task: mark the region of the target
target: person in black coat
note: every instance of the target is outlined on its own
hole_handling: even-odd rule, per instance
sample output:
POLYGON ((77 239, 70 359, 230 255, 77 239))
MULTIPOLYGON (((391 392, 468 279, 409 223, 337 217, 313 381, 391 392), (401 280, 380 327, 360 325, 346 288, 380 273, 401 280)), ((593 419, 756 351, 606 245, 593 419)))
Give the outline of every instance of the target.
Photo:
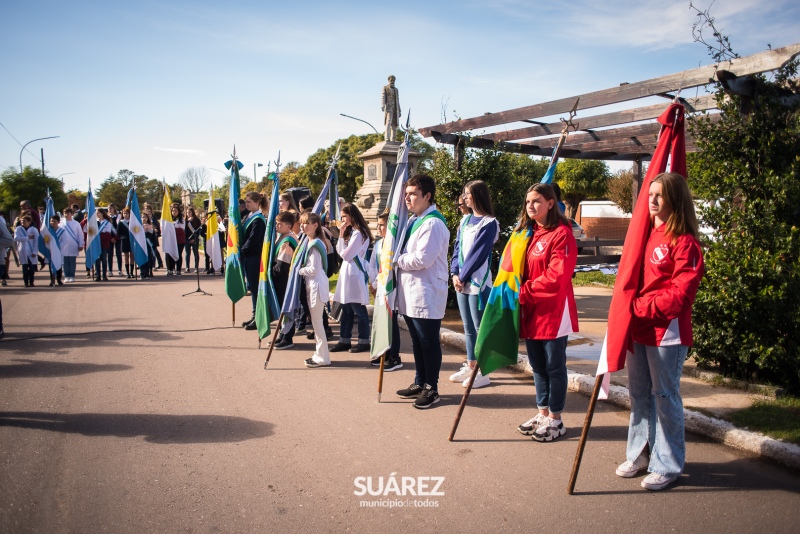
POLYGON ((256 330, 255 318, 261 257, 266 227, 266 219, 261 211, 267 204, 266 197, 259 192, 248 192, 245 198, 245 205, 250 214, 243 221, 244 234, 240 248, 240 257, 247 287, 251 293, 252 307, 252 318, 242 324, 248 330, 256 330))

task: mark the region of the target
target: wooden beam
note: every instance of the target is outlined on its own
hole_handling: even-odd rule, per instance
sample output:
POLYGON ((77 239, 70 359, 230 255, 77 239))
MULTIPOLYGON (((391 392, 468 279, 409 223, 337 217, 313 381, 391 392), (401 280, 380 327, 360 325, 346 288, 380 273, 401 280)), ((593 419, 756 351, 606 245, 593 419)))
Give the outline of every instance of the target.
MULTIPOLYGON (((794 44, 789 46, 766 51, 749 56, 680 72, 665 76, 581 95, 578 109, 587 109, 651 96, 662 93, 704 85, 711 82, 717 69, 727 70, 739 76, 775 70, 800 53, 800 44, 794 44)), ((574 96, 548 102, 475 117, 419 129, 420 133, 425 137, 430 137, 435 130, 443 134, 472 130, 565 113, 572 109, 578 96, 574 96)))

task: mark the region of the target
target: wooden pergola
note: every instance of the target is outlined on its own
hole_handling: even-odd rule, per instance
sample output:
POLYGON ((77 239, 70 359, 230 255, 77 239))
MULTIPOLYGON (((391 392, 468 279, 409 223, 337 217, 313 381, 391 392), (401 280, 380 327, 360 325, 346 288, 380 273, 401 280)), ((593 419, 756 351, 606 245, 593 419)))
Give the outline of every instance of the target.
MULTIPOLYGON (((433 137, 436 142, 454 145, 455 165, 460 166, 465 148, 497 148, 504 151, 540 156, 551 156, 563 126, 562 121, 553 121, 552 117, 570 112, 577 102, 576 131, 568 137, 560 152, 561 158, 631 161, 636 163, 637 185, 641 184, 642 162, 650 159, 654 151, 660 126, 655 120, 666 108, 666 102, 593 115, 585 115, 580 111, 629 102, 633 104, 655 97, 678 101, 685 105, 688 115, 716 109, 715 97, 710 94, 694 97, 682 97, 680 93, 692 88, 704 86, 712 82, 719 72, 726 71, 725 80, 775 70, 800 54, 800 43, 661 77, 552 101, 421 128, 419 132, 425 137, 433 137), (475 134, 475 131, 505 128, 491 133, 475 134)), ((687 152, 697 151, 689 132, 685 135, 687 152)), ((634 197, 639 193, 635 186, 634 197)))

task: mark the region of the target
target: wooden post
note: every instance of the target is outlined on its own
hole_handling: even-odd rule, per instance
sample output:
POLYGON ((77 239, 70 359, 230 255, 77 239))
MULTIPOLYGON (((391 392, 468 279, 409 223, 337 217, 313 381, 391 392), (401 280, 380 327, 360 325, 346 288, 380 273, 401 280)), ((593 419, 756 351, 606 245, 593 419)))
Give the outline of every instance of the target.
POLYGON ((478 373, 479 367, 476 362, 476 366, 473 369, 469 379, 469 381, 461 402, 449 436, 448 441, 452 442, 460 421, 475 379, 478 373))
POLYGON ((603 374, 597 376, 586 415, 578 447, 574 461, 572 471, 569 482, 567 493, 572 496, 582 458, 589 429, 593 416, 600 389, 605 375, 603 374))
MULTIPOLYGON (((268 353, 267 357, 264 363, 264 369, 268 368, 267 367, 273 351, 277 337, 281 329, 281 325, 282 319, 285 314, 281 313, 277 322, 276 330, 271 343, 268 353)), ((259 341, 259 349, 260 347, 260 339, 259 341)))
POLYGON ((638 197, 642 184, 643 177, 642 170, 643 172, 642 157, 638 157, 634 160, 633 167, 632 192, 632 206, 635 207, 637 202, 638 197))
POLYGON ((235 304, 236 303, 232 302, 232 326, 234 327, 236 326, 235 321, 236 323, 235 316, 235 304))

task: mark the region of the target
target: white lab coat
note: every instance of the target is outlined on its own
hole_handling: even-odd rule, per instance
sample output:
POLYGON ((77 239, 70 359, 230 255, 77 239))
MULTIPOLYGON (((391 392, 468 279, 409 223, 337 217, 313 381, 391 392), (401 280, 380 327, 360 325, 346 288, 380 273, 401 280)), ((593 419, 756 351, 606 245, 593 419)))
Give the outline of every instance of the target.
POLYGON ((365 256, 369 246, 369 240, 354 228, 346 245, 344 239, 340 238, 337 242, 336 248, 343 261, 340 269, 333 300, 342 304, 353 303, 366 305, 370 302, 365 274, 356 264, 356 257, 365 271, 368 268, 365 256))
POLYGON ((71 220, 72 221, 63 220, 60 225, 64 230, 60 239, 60 245, 63 257, 77 257, 80 249, 84 246, 83 230, 78 222, 71 220))
MULTIPOLYGON (((398 310, 401 314, 416 318, 429 319, 443 319, 445 312, 448 290, 448 267, 447 256, 450 234, 445 224, 437 218, 430 218, 422 224, 409 238, 397 260, 398 274, 398 310)), ((434 204, 421 214, 420 219, 435 209, 434 204)), ((409 231, 417 218, 412 218, 408 224, 409 231)))
POLYGON ((373 250, 367 267, 369 278, 369 284, 377 291, 377 277, 380 272, 380 266, 378 262, 378 259, 380 255, 383 244, 383 238, 378 238, 373 245, 373 250))
POLYGON ((38 260, 38 247, 39 231, 33 225, 29 226, 27 230, 21 225, 15 229, 14 241, 16 241, 20 264, 37 264, 38 260))
POLYGON ((315 247, 310 247, 307 260, 304 266, 299 269, 299 274, 304 277, 306 285, 306 289, 310 307, 314 307, 318 301, 327 302, 329 293, 328 280, 319 250, 315 247))

